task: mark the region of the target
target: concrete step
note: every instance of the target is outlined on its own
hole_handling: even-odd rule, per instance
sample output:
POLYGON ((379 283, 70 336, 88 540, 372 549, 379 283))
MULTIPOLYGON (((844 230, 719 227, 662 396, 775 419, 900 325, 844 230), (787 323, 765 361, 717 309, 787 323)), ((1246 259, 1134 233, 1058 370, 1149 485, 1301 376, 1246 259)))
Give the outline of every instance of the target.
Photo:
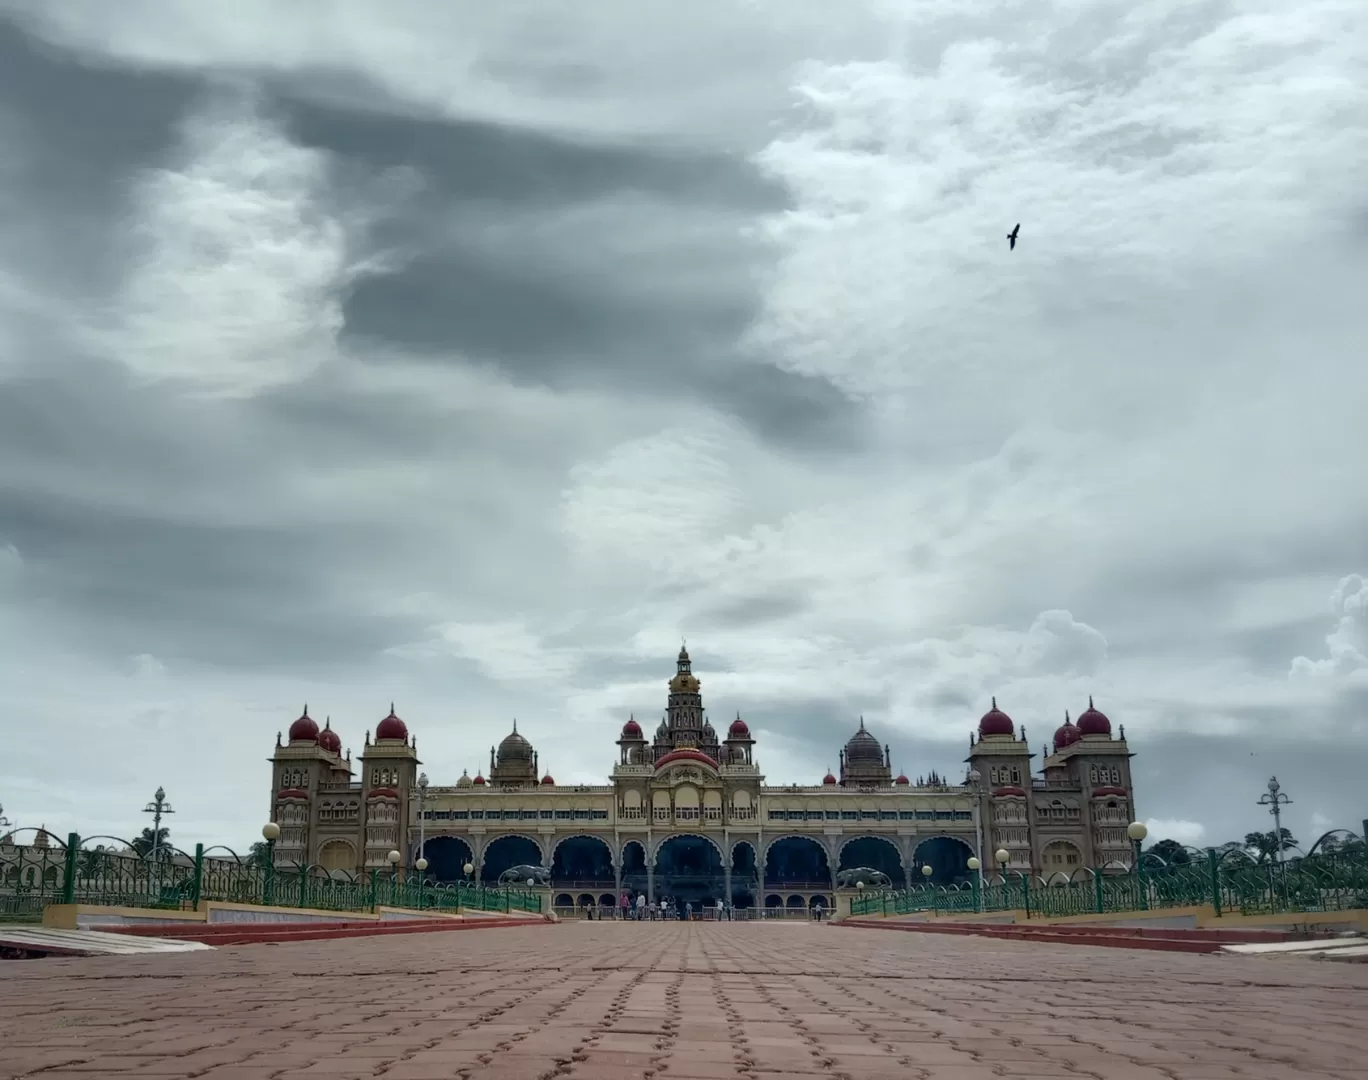
POLYGON ((100 931, 51 929, 40 927, 0 928, 0 957, 12 959, 34 958, 48 956, 133 955, 155 953, 170 953, 209 950, 212 946, 203 942, 141 936, 137 937, 100 931))

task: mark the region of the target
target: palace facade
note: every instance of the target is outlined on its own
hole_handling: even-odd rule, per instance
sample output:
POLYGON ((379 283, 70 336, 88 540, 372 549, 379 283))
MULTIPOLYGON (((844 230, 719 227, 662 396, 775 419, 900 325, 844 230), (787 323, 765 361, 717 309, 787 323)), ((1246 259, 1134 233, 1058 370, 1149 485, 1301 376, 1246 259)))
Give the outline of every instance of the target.
POLYGON ((605 903, 624 891, 697 902, 729 897, 736 906, 831 906, 842 870, 873 869, 899 887, 924 880, 947 885, 967 880, 969 856, 980 851, 985 874, 1020 872, 1047 879, 1088 867, 1131 863, 1126 827, 1135 816, 1126 739, 1090 701, 1076 723, 1066 718, 1040 756, 1038 774, 1024 733, 994 702, 971 733, 964 779, 893 774, 890 752, 861 721, 838 754, 839 769, 813 784, 768 785, 755 755, 756 741, 739 713, 721 735, 708 719, 688 652, 680 649, 663 719, 649 736, 634 717, 623 724, 609 784, 563 786, 541 770, 538 753, 516 726, 490 753, 488 768, 445 785, 428 785, 412 733, 392 709, 367 736, 357 764, 328 721, 321 729, 306 710, 277 741, 272 764, 271 818, 282 828, 275 850, 277 862, 357 872, 389 868, 388 854, 397 849, 409 871, 423 857, 428 878, 453 882, 471 874, 492 883, 513 866, 547 866, 555 907, 605 903))

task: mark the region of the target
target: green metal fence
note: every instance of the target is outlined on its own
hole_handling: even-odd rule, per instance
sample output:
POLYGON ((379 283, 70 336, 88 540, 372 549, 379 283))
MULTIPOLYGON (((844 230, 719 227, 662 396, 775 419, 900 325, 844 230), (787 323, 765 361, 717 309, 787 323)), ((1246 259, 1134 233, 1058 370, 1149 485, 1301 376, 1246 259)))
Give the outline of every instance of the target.
POLYGON ((1027 918, 1116 913, 1209 905, 1216 914, 1315 913, 1368 908, 1368 861, 1362 841, 1352 838, 1338 850, 1318 850, 1280 862, 1273 859, 1256 860, 1242 851, 1188 850, 1170 862, 1146 852, 1136 869, 1122 867, 1084 868, 1069 875, 1058 874, 1048 879, 1015 873, 987 880, 981 888, 975 880, 954 886, 921 886, 906 890, 869 892, 852 899, 853 915, 888 915, 921 912, 940 914, 1022 911, 1027 918))
POLYGON ((277 865, 221 847, 197 845, 193 853, 164 845, 152 853, 115 837, 69 835, 65 843, 35 830, 34 842, 18 843, 15 833, 0 841, 0 920, 39 920, 46 905, 60 903, 193 910, 202 900, 351 912, 371 912, 383 906, 444 913, 465 910, 541 913, 543 896, 532 890, 488 886, 475 882, 436 884, 373 869, 362 876, 312 865, 277 865))

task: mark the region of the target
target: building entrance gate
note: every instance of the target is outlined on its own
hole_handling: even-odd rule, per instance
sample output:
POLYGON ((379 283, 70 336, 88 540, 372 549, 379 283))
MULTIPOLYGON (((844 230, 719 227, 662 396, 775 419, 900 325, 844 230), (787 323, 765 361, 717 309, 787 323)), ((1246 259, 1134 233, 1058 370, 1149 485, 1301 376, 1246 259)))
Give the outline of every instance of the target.
POLYGON ((654 876, 655 893, 657 900, 668 898, 680 906, 691 902, 697 910, 701 905, 715 904, 718 899, 726 899, 726 874, 720 854, 712 843, 700 837, 681 836, 669 838, 661 844, 657 852, 654 876))

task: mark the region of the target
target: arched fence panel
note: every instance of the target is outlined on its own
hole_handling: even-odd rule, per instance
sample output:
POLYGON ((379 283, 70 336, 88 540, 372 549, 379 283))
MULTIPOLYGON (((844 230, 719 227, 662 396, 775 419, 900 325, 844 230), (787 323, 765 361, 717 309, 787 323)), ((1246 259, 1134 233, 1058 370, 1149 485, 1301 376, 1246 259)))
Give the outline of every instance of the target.
POLYGON ((1184 908, 1210 908, 1216 915, 1273 913, 1326 912, 1368 908, 1368 855, 1360 838, 1349 834, 1327 847, 1313 844, 1312 853, 1282 860, 1254 857, 1241 849, 1199 851, 1184 849, 1173 852, 1171 861, 1147 852, 1135 867, 1114 863, 1044 880, 1012 871, 1007 876, 950 888, 922 884, 907 890, 873 892, 852 897, 852 914, 993 912, 1014 911, 1032 919, 1184 908))

